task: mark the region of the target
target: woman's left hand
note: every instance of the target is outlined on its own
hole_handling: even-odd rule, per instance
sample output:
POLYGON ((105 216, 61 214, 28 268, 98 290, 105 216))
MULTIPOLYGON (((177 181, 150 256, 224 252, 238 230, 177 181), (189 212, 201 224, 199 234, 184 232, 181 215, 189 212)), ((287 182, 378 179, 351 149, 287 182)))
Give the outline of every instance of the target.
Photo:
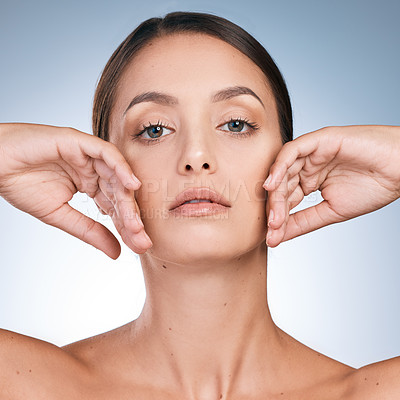
POLYGON ((267 212, 269 222, 267 241, 268 246, 274 247, 282 242, 315 230, 333 223, 341 222, 379 209, 400 197, 400 127, 388 126, 348 126, 344 127, 328 127, 301 136, 283 146, 270 170, 268 183, 263 184, 268 193, 267 212), (288 213, 301 202, 305 196, 319 189, 324 200, 318 204, 292 214, 288 213))

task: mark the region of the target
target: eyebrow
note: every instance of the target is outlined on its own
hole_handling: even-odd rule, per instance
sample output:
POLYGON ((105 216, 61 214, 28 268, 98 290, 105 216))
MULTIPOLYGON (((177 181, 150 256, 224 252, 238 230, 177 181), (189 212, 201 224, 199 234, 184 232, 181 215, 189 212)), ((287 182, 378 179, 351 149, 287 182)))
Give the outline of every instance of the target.
MULTIPOLYGON (((144 102, 153 102, 157 104, 171 106, 179 104, 179 102, 177 98, 173 96, 163 93, 155 91, 149 91, 135 96, 129 104, 123 115, 125 115, 130 108, 137 104, 144 102)), ((254 91, 247 87, 243 86, 233 86, 218 91, 211 97, 211 101, 214 103, 228 100, 234 97, 242 95, 250 95, 257 99, 261 104, 265 108, 264 104, 258 95, 254 91)))

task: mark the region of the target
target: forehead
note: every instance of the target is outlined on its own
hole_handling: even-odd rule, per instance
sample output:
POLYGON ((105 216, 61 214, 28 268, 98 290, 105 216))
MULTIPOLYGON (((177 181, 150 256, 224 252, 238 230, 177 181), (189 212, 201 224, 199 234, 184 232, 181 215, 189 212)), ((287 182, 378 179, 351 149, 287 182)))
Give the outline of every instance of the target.
POLYGON ((158 38, 150 42, 136 54, 124 72, 119 83, 115 103, 115 110, 122 111, 129 103, 134 95, 145 92, 155 90, 171 94, 185 101, 209 99, 210 93, 225 87, 236 86, 246 86, 253 90, 263 101, 266 106, 274 106, 274 100, 267 80, 263 72, 251 59, 229 44, 217 38, 208 35, 195 33, 179 33, 158 38))

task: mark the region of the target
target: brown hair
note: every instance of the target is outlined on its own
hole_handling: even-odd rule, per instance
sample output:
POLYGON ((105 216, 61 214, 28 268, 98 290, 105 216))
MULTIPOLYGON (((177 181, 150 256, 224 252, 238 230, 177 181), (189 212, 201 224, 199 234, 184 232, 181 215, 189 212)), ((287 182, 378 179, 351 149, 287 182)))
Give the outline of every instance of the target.
POLYGON ((92 126, 94 134, 105 140, 109 140, 109 122, 119 81, 126 67, 138 52, 153 39, 176 33, 192 32, 206 34, 220 39, 231 45, 248 57, 263 71, 271 87, 276 102, 281 133, 282 143, 293 140, 292 110, 289 96, 285 82, 277 66, 267 51, 259 42, 243 29, 235 24, 223 18, 210 14, 190 12, 173 12, 168 14, 163 18, 151 18, 141 23, 117 48, 107 63, 99 80, 94 97, 92 121, 92 126))

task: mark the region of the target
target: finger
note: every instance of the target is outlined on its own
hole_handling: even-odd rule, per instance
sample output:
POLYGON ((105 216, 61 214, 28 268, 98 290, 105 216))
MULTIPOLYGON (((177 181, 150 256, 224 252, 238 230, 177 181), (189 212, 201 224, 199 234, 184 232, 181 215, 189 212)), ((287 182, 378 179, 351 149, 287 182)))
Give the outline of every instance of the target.
POLYGON ((152 242, 144 230, 144 225, 140 218, 139 208, 131 190, 124 188, 120 182, 112 174, 110 181, 106 182, 101 178, 99 178, 99 186, 103 194, 104 198, 103 197, 104 204, 112 205, 113 209, 115 212, 112 216, 112 218, 117 230, 125 244, 138 254, 143 253, 152 246, 152 242))
POLYGON ((135 252, 140 254, 143 253, 152 246, 152 242, 144 230, 144 225, 140 218, 139 208, 133 195, 132 190, 125 188, 117 178, 116 174, 101 160, 96 160, 95 164, 95 168, 99 175, 99 187, 104 196, 103 200, 105 204, 112 204, 115 214, 112 215, 112 219, 117 230, 125 244, 135 252))
MULTIPOLYGON (((288 217, 285 217, 285 219, 281 225, 278 228, 274 229, 273 228, 269 226, 268 228, 266 242, 267 246, 272 247, 276 247, 282 241, 286 231, 286 227, 288 219, 288 217)), ((288 212, 287 210, 287 214, 289 214, 288 212)))
POLYGON ((273 229, 277 229, 281 226, 284 221, 286 212, 286 204, 288 196, 288 183, 285 176, 276 189, 272 191, 268 192, 269 212, 269 218, 268 225, 273 229))
POLYGON ((306 162, 306 158, 304 157, 300 157, 293 162, 293 164, 288 167, 286 175, 287 175, 287 179, 289 180, 297 175, 298 177, 306 162))
POLYGON ((269 235, 267 235, 268 241, 268 246, 275 247, 280 244, 283 240, 286 234, 287 225, 289 221, 290 211, 299 204, 304 198, 304 194, 299 184, 299 177, 300 176, 296 175, 289 181, 288 186, 288 196, 286 202, 286 209, 285 220, 280 226, 273 229, 272 224, 269 224, 269 235))
POLYGON ((100 160, 96 160, 93 164, 95 170, 98 175, 98 187, 104 194, 108 200, 113 202, 113 205, 116 200, 116 196, 118 191, 123 191, 125 188, 121 182, 118 186, 119 180, 114 171, 107 166, 104 161, 100 160))
POLYGON ((285 220, 279 228, 275 229, 271 229, 268 239, 268 246, 275 247, 279 245, 284 239, 286 235, 287 228, 290 218, 290 210, 297 206, 301 202, 304 197, 301 187, 297 185, 295 189, 289 196, 287 200, 285 220))
POLYGON ((88 217, 71 207, 68 203, 64 203, 62 206, 46 217, 42 218, 44 222, 63 230, 70 234, 102 251, 112 259, 117 259, 121 251, 120 244, 113 234, 104 226, 88 217))
POLYGON ((297 185, 290 195, 289 194, 288 200, 289 206, 289 210, 291 210, 301 203, 305 196, 301 187, 297 184, 297 185))
POLYGON ((286 227, 286 223, 288 211, 288 204, 287 200, 289 195, 288 188, 287 180, 285 178, 280 184, 278 188, 268 194, 268 200, 270 211, 269 210, 268 229, 267 233, 266 242, 267 246, 271 247, 275 247, 283 238, 286 227))
POLYGON ((57 148, 57 152, 62 159, 71 164, 78 170, 87 166, 89 157, 95 160, 103 160, 108 167, 113 170, 124 186, 129 188, 136 189, 140 188, 140 182, 133 173, 131 167, 114 144, 89 134, 87 134, 71 128, 65 128, 64 143, 60 143, 60 140, 55 138, 55 144, 57 148))
MULTIPOLYGON (((269 220, 268 227, 267 244, 272 247, 277 246, 283 239, 285 235, 287 223, 288 223, 290 210, 300 203, 304 196, 300 186, 299 185, 299 175, 294 175, 296 176, 292 177, 286 186, 287 192, 283 194, 281 192, 279 197, 281 201, 279 203, 280 212, 283 213, 283 219, 282 223, 275 221, 269 220)), ((275 210, 278 206, 276 200, 273 195, 271 196, 274 203, 275 210)), ((268 203, 268 208, 273 207, 268 203)))
POLYGON ((130 200, 132 196, 130 192, 123 185, 116 175, 114 171, 107 166, 104 161, 100 160, 95 160, 94 167, 99 176, 98 183, 99 189, 103 192, 107 199, 113 203, 115 208, 117 201, 122 202, 130 200))
MULTIPOLYGON (((78 190, 85 193, 90 197, 93 198, 98 189, 98 178, 101 177, 107 181, 113 179, 115 182, 120 180, 115 171, 108 166, 103 159, 94 159, 86 154, 81 154, 78 152, 77 154, 65 156, 61 165, 68 174, 78 190)), ((132 184, 128 187, 133 188, 132 184)))
MULTIPOLYGON (((274 228, 276 228, 279 226, 279 222, 283 222, 283 215, 280 215, 281 219, 276 218, 279 213, 278 209, 275 213, 274 206, 281 200, 286 199, 290 196, 294 189, 298 184, 300 179, 299 174, 305 162, 304 157, 295 161, 292 166, 290 166, 282 180, 281 184, 269 193, 271 198, 268 203, 267 214, 270 222, 275 221, 274 228), (272 195, 273 191, 281 193, 278 195, 272 195), (284 181, 287 180, 288 184, 286 187, 284 181), (274 210, 272 214, 270 214, 270 209, 274 210)), ((265 184, 262 186, 267 190, 268 190, 265 184)), ((279 209, 279 204, 277 206, 279 209)))
POLYGON ((108 166, 103 160, 102 160, 97 159, 93 161, 93 167, 95 171, 99 176, 105 180, 110 180, 113 176, 117 176, 116 175, 115 171, 108 166))
POLYGON ((98 182, 98 191, 95 196, 99 197, 98 193, 101 192, 102 194, 101 199, 104 199, 110 203, 115 210, 115 211, 119 213, 118 204, 124 204, 124 202, 130 202, 133 197, 132 193, 122 185, 115 175, 111 175, 109 179, 103 179, 103 177, 99 177, 98 182))
POLYGON ((125 227, 120 218, 115 214, 113 214, 112 217, 113 222, 124 243, 132 250, 136 253, 139 254, 145 253, 152 245, 151 241, 143 229, 140 230, 137 234, 133 234, 125 227))
POLYGON ((271 177, 267 185, 267 190, 274 190, 279 183, 283 178, 289 168, 294 164, 296 160, 307 156, 316 151, 323 136, 324 129, 322 129, 317 131, 311 132, 298 137, 292 141, 285 143, 278 154, 273 165, 271 166, 269 174, 271 177))
POLYGON ((106 215, 111 215, 114 209, 114 207, 111 201, 107 199, 103 192, 99 190, 98 191, 94 197, 95 198, 93 198, 97 206, 101 212, 106 215))
POLYGON ((99 211, 102 215, 108 215, 108 213, 94 200, 97 207, 99 211))
MULTIPOLYGON (((111 203, 113 207, 116 205, 116 181, 114 180, 107 180, 100 177, 99 176, 98 183, 98 192, 101 192, 107 201, 111 203)), ((98 197, 98 193, 94 197, 98 197)))
POLYGON ((152 242, 145 231, 143 222, 141 220, 138 206, 135 200, 129 199, 130 200, 119 203, 118 208, 120 214, 119 217, 122 221, 121 236, 126 244, 136 252, 139 253, 143 253, 152 246, 152 242))
POLYGON ((116 176, 121 180, 123 186, 133 189, 138 189, 141 184, 138 178, 134 175, 130 166, 123 156, 114 144, 104 141, 104 140, 90 135, 96 142, 96 146, 92 146, 92 143, 84 148, 86 153, 93 158, 103 160, 108 167, 115 172, 116 176))
POLYGON ((286 221, 277 229, 272 229, 268 237, 267 244, 268 246, 273 248, 279 245, 282 241, 284 237, 286 229, 287 222, 286 221))
POLYGON ((337 214, 330 206, 328 201, 324 200, 316 205, 297 212, 290 215, 287 226, 285 235, 282 241, 286 241, 291 239, 316 230, 328 225, 346 220, 346 219, 337 214))
POLYGON ((123 187, 121 183, 116 180, 115 176, 112 176, 110 181, 106 181, 99 177, 99 192, 95 195, 103 205, 109 210, 114 210, 123 223, 126 218, 128 224, 133 227, 134 227, 133 232, 137 232, 144 226, 138 215, 139 211, 133 193, 127 189, 123 187), (131 224, 132 219, 135 223, 135 225, 131 224))
POLYGON ((144 225, 140 218, 139 209, 136 202, 133 197, 125 198, 117 201, 117 205, 118 215, 121 220, 122 220, 123 224, 128 231, 134 234, 139 232, 140 230, 144 229, 144 225))

